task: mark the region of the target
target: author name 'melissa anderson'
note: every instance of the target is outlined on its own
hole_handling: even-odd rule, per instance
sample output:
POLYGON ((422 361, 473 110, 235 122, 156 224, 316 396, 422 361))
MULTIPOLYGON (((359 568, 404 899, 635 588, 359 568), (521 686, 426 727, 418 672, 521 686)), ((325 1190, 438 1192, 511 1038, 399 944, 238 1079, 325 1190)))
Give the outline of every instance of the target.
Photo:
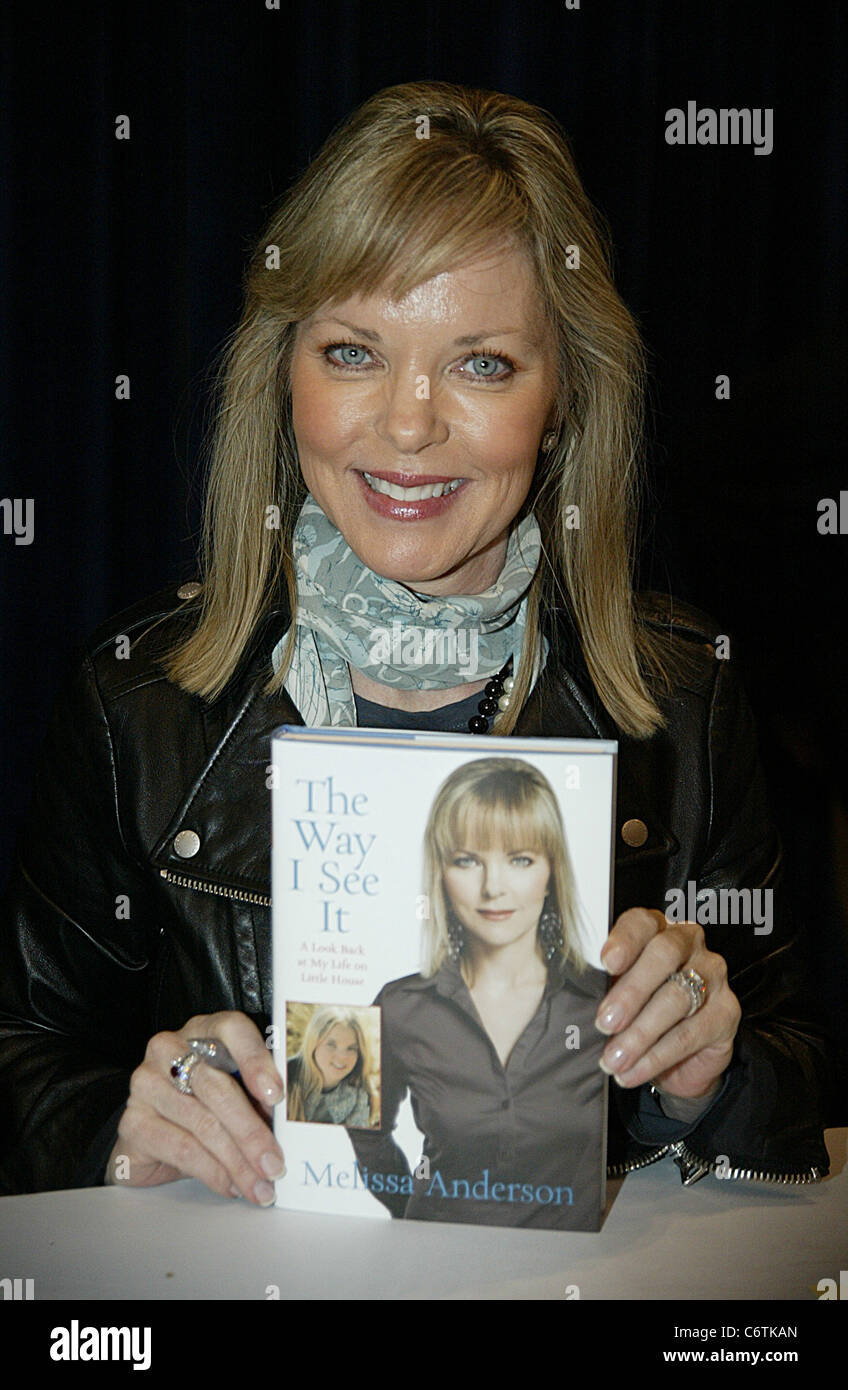
MULTIPOLYGON (((454 1178, 446 1181, 437 1168, 425 1181, 426 1187, 419 1186, 417 1195, 427 1198, 476 1200, 547 1206, 573 1206, 573 1195, 571 1186, 498 1181, 491 1183, 489 1169, 483 1169, 476 1179, 454 1178)), ((416 1191, 412 1175, 374 1172, 355 1163, 350 1167, 339 1167, 330 1162, 316 1172, 309 1161, 304 1161, 302 1185, 355 1190, 412 1196, 416 1191)))

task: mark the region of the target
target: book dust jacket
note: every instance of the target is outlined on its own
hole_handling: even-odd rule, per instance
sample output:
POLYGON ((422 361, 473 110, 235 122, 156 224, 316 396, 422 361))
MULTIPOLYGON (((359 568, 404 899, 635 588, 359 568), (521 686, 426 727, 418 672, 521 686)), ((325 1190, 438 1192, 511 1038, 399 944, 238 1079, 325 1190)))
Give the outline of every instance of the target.
POLYGON ((611 923, 616 743, 591 740, 526 739, 283 726, 272 743, 273 1045, 287 1095, 275 1113, 275 1131, 286 1157, 287 1175, 276 1184, 278 1206, 367 1217, 590 1231, 598 1230, 604 1203, 607 1079, 597 1065, 606 1040, 592 1024, 608 981, 599 957, 611 923))

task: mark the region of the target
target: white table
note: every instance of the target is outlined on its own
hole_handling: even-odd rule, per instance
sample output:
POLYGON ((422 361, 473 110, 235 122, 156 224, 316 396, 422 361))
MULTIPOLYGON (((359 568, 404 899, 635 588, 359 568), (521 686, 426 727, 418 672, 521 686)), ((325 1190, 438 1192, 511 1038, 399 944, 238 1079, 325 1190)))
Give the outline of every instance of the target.
POLYGON ((818 1282, 848 1270, 848 1129, 827 1131, 832 1174, 818 1185, 785 1188, 706 1178, 684 1190, 676 1166, 666 1160, 609 1185, 607 1215, 600 1234, 538 1232, 297 1214, 221 1200, 197 1182, 184 1181, 149 1190, 100 1188, 0 1198, 0 1277, 33 1278, 35 1300, 66 1299, 267 1299, 277 1286, 280 1299, 564 1299, 575 1284, 581 1299, 818 1299, 818 1282))

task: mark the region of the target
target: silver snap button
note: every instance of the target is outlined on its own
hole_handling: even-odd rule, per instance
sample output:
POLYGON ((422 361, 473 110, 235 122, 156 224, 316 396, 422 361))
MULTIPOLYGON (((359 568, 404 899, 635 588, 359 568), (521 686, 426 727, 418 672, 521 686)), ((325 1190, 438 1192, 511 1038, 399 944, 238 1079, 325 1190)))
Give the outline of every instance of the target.
POLYGON ((192 581, 181 585, 177 592, 177 597, 182 600, 188 600, 196 597, 202 590, 202 585, 198 582, 192 581))
POLYGON ((176 835, 173 842, 173 848, 178 855, 183 858, 190 858, 198 852, 200 847, 200 837, 192 830, 183 830, 176 835))
POLYGON ((641 819, 630 819, 622 825, 621 832, 622 839, 628 846, 636 848, 642 846, 648 838, 648 830, 646 825, 641 819))

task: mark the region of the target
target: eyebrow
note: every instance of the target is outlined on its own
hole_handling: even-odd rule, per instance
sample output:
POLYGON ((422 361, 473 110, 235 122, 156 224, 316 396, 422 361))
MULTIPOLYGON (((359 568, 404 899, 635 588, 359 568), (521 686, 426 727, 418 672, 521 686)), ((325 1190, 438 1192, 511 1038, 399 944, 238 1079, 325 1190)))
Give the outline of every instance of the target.
MULTIPOLYGON (((488 338, 518 335, 526 336, 521 328, 501 328, 481 330, 471 334, 463 335, 454 340, 454 346, 471 346, 488 338)), ((376 344, 381 344, 383 340, 379 334, 374 331, 338 318, 323 318, 319 319, 308 320, 304 326, 308 328, 314 327, 321 323, 336 323, 346 328, 356 335, 376 344)), ((527 337, 527 342, 535 342, 533 338, 527 337)))

